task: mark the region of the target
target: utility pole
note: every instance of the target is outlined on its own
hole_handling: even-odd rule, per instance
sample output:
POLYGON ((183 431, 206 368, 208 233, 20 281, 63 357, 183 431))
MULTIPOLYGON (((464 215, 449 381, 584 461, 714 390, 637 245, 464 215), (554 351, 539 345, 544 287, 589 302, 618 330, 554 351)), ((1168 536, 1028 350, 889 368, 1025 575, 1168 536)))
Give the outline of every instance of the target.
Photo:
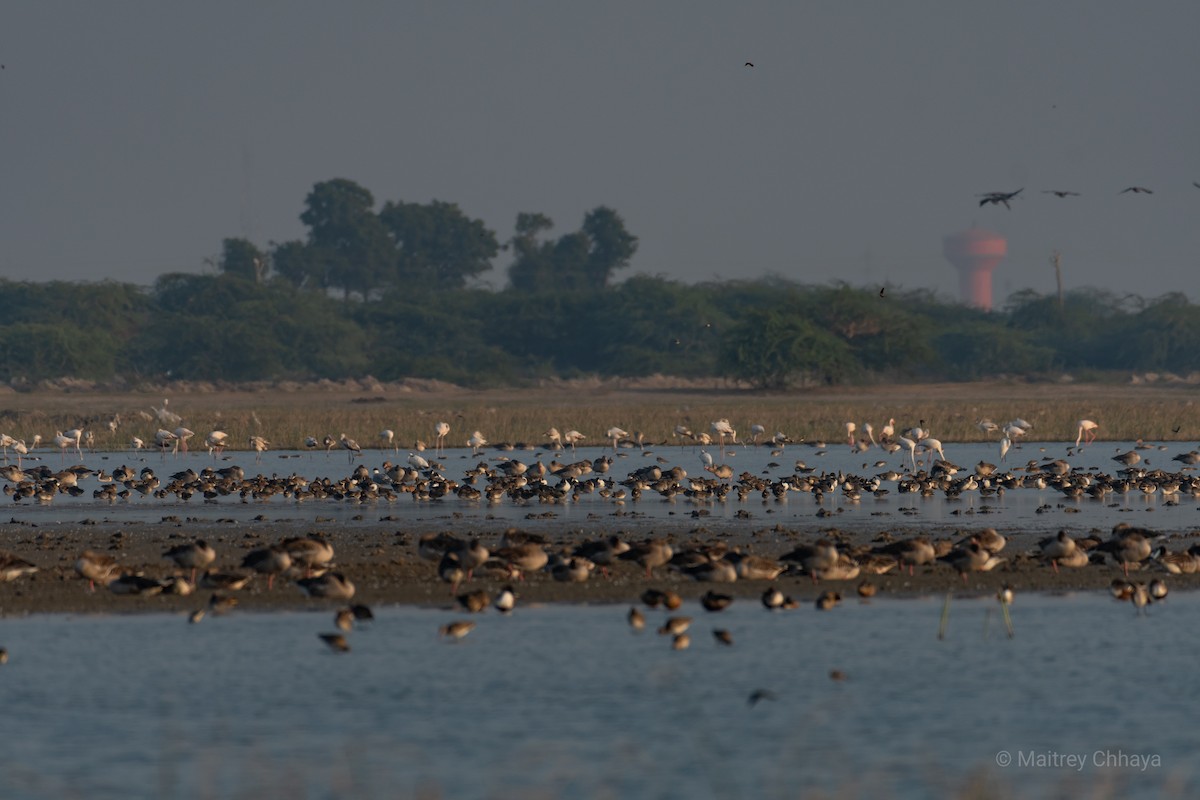
POLYGON ((1057 250, 1053 250, 1050 261, 1055 270, 1057 286, 1058 304, 1061 312, 1064 308, 1064 295, 1061 268, 1061 255, 1057 250))

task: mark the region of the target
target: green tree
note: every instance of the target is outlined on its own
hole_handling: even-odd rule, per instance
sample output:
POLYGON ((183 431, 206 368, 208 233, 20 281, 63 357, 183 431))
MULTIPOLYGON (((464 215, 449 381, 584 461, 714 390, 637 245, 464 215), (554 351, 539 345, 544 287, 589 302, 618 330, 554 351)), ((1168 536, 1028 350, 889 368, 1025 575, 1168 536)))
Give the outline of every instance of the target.
POLYGON ((468 218, 456 204, 436 201, 427 204, 387 202, 379 214, 380 220, 394 242, 397 250, 396 265, 396 281, 407 290, 417 292, 463 288, 469 280, 492 268, 491 260, 500 250, 494 231, 488 230, 481 220, 468 218))
POLYGON ((613 210, 604 206, 600 206, 587 213, 584 219, 582 233, 586 237, 587 253, 584 263, 584 283, 594 289, 600 289, 608 286, 614 272, 619 269, 627 268, 637 248, 638 239, 627 231, 621 217, 613 210))
POLYGON ((267 256, 252 243, 244 238, 225 238, 222 244, 222 253, 218 263, 219 268, 222 273, 239 277, 252 282, 261 284, 265 281, 267 270, 267 256))
POLYGON ((335 179, 316 184, 305 200, 305 209, 299 218, 309 229, 309 246, 314 250, 304 264, 322 276, 317 285, 342 289, 344 298, 356 291, 364 300, 392 276, 395 262, 394 247, 383 224, 374 212, 374 198, 368 190, 348 179, 335 179))
POLYGON ((553 242, 540 240, 537 236, 552 227, 552 221, 543 214, 522 213, 518 215, 515 237, 510 241, 515 257, 509 268, 509 279, 513 288, 523 292, 600 290, 607 287, 615 270, 627 267, 637 247, 637 238, 628 233, 620 216, 611 209, 601 206, 586 213, 581 230, 563 235, 553 242))
POLYGON ((719 367, 728 375, 763 389, 782 389, 799 380, 814 380, 828 384, 839 383, 855 371, 857 366, 852 354, 846 344, 836 337, 819 329, 803 318, 773 310, 754 310, 748 313, 724 335, 719 367))

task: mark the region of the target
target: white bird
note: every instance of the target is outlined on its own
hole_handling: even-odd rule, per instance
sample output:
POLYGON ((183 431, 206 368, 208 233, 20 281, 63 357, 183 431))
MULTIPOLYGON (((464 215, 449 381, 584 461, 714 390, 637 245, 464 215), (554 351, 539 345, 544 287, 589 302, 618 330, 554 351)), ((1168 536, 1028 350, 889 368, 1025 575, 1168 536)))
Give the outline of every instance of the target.
POLYGON ((439 456, 444 454, 445 439, 451 429, 448 422, 440 421, 435 424, 435 432, 436 436, 435 443, 435 451, 439 456))
POLYGON ((476 430, 467 441, 466 444, 472 448, 472 455, 474 456, 478 455, 481 449, 489 443, 480 431, 476 430))
POLYGON ((873 427, 870 422, 862 424, 862 429, 866 434, 871 444, 873 445, 877 444, 873 434, 873 427))
POLYGON ((888 423, 881 428, 880 442, 887 442, 891 441, 895 434, 895 422, 894 418, 889 418, 888 423))
POLYGON ((725 417, 715 421, 710 424, 710 430, 717 436, 721 452, 724 453, 724 445, 726 436, 733 443, 737 443, 736 431, 725 417))
POLYGON ((205 438, 205 444, 211 456, 215 458, 222 453, 225 448, 228 437, 228 433, 218 430, 213 430, 205 438))
POLYGON ((304 442, 304 446, 308 449, 315 449, 319 443, 317 439, 313 436, 310 435, 305 437, 304 442))
POLYGON ((991 420, 986 418, 976 420, 976 427, 983 433, 988 434, 999 429, 999 426, 991 420))
POLYGON ((752 436, 752 444, 757 445, 760 437, 765 436, 766 430, 765 426, 758 424, 752 424, 750 429, 752 436))
POLYGON ((561 434, 556 427, 550 427, 543 435, 554 449, 559 450, 561 449, 563 444, 561 434))
POLYGON ((913 469, 915 470, 916 468, 915 452, 917 444, 914 440, 905 436, 901 436, 899 439, 899 443, 909 451, 913 469))
POLYGON ((615 426, 608 429, 606 433, 606 438, 611 442, 614 452, 617 450, 620 441, 629 437, 629 433, 615 426))
POLYGON ((1077 438, 1075 443, 1076 447, 1080 447, 1080 442, 1086 437, 1086 444, 1093 443, 1097 436, 1096 430, 1099 426, 1099 424, 1089 419, 1082 419, 1077 422, 1077 438))
POLYGON ((256 463, 261 463, 261 454, 268 449, 270 443, 262 436, 255 435, 249 437, 248 441, 249 447, 255 451, 256 455, 256 463))
POLYGON ((848 445, 855 445, 855 432, 857 428, 856 423, 852 422, 844 423, 848 445))
MULTIPOLYGON (((78 439, 67 434, 61 431, 57 431, 54 440, 55 444, 60 448, 60 453, 65 463, 65 454, 66 450, 72 447, 79 448, 79 444, 78 439)), ((81 451, 79 456, 82 458, 81 451)))
POLYGON ((178 426, 174 431, 175 439, 174 452, 177 454, 181 449, 184 454, 188 454, 188 440, 195 435, 193 431, 183 426, 178 426))
POLYGON ((168 410, 169 399, 164 399, 162 407, 152 407, 159 422, 163 424, 179 425, 182 420, 182 417, 168 410))
POLYGON ((135 450, 139 450, 144 448, 145 444, 144 440, 136 436, 133 436, 130 441, 130 447, 135 450))
POLYGON ((414 452, 410 452, 407 461, 408 464, 415 469, 420 470, 428 470, 430 465, 427 460, 414 452))
POLYGON ((700 453, 700 459, 705 470, 707 470, 713 466, 714 460, 711 454, 702 449, 700 453))
POLYGON ((341 433, 338 444, 344 449, 348 451, 348 461, 352 462, 355 456, 361 454, 361 448, 356 441, 348 437, 343 433, 341 433))
POLYGON ((1027 433, 1027 429, 1009 421, 1002 429, 1003 434, 1013 441, 1017 441, 1027 433))
POLYGON ((394 431, 390 429, 382 429, 378 435, 383 444, 383 449, 392 448, 398 453, 398 446, 394 442, 394 431))
POLYGON ((1012 444, 1011 439, 1007 436, 1003 436, 999 442, 1000 458, 1002 462, 1006 461, 1006 456, 1012 444))
POLYGON ((570 445, 573 451, 576 449, 576 444, 586 438, 586 436, 573 428, 562 435, 562 440, 564 444, 570 445))
POLYGON ((3 448, 3 455, 5 463, 8 463, 8 448, 14 445, 17 440, 7 434, 0 434, 0 448, 3 448))
POLYGON ((18 465, 18 469, 20 469, 22 464, 22 458, 29 453, 29 449, 23 440, 16 440, 11 446, 17 457, 18 465))
POLYGON ((934 453, 936 453, 940 459, 945 460, 945 456, 941 441, 936 439, 927 437, 917 442, 916 447, 924 452, 928 452, 930 457, 930 463, 932 463, 934 453))

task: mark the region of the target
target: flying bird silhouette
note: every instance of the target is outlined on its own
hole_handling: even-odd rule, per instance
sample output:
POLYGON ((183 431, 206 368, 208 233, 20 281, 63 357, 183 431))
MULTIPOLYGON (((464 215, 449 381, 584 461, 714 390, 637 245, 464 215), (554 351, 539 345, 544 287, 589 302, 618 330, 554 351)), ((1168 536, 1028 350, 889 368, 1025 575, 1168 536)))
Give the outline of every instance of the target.
POLYGON ((879 295, 881 298, 885 296, 886 287, 881 287, 880 292, 879 290, 879 295))
POLYGON ((1002 204, 1011 211, 1009 201, 1014 198, 1023 191, 1023 187, 1011 193, 999 192, 992 192, 976 195, 983 198, 979 203, 980 208, 988 203, 997 204, 1002 204))
POLYGON ((1153 190, 1144 187, 1138 186, 1130 186, 1120 191, 1119 193, 1127 193, 1131 192, 1136 193, 1141 193, 1152 194, 1153 190))
POLYGON ((755 65, 751 62, 747 61, 746 63, 745 61, 745 66, 750 67, 754 67, 755 65))
POLYGON ((1080 193, 1074 191, 1056 190, 1043 190, 1042 193, 1050 193, 1060 198, 1064 198, 1070 196, 1080 196, 1080 193))

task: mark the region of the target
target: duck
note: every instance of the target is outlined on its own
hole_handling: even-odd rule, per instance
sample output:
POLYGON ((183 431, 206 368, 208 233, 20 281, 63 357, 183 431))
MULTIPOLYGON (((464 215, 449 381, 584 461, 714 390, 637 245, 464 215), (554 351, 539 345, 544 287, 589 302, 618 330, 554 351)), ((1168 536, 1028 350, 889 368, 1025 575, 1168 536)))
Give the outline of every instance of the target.
POLYGON ((475 629, 476 625, 475 621, 469 621, 462 620, 455 621, 439 627, 439 634, 444 637, 455 641, 460 640, 466 636, 475 629))
POLYGON ((1149 558, 1151 554, 1150 532, 1143 529, 1135 528, 1123 522, 1114 526, 1112 536, 1107 540, 1096 547, 1096 551, 1109 553, 1121 566, 1127 579, 1130 563, 1139 564, 1149 558))
POLYGON ((664 540, 647 540, 639 544, 632 546, 626 551, 618 555, 618 559, 626 561, 634 561, 645 568, 647 578, 651 578, 653 568, 662 566, 669 562, 674 553, 670 544, 664 540))
POLYGON ((317 577, 301 578, 295 582, 305 595, 311 598, 342 600, 350 600, 356 592, 354 584, 341 573, 333 572, 327 572, 317 577))
POLYGON ((456 600, 462 608, 471 613, 478 613, 484 611, 490 603, 491 599, 487 592, 483 590, 477 590, 455 596, 456 600))
POLYGON ((268 589, 273 588, 274 577, 290 568, 292 564, 292 558, 286 550, 278 545, 251 551, 244 556, 241 566, 260 574, 266 574, 268 578, 268 589))
POLYGON ((116 558, 89 550, 85 550, 77 559, 74 565, 75 571, 82 577, 89 581, 89 589, 94 593, 97 580, 105 584, 121 571, 116 558))
POLYGON ((345 636, 340 633, 319 633, 318 636, 327 646, 332 651, 336 653, 346 653, 350 651, 350 646, 345 636))
POLYGON ((700 599, 701 605, 706 611, 713 612, 718 612, 727 608, 733 601, 733 596, 718 593, 710 589, 700 599))
POLYGON ((515 606, 517 596, 515 591, 511 585, 505 585, 495 599, 493 604, 497 611, 503 614, 508 614, 512 612, 515 606))
MULTIPOLYGON (((1071 558, 1076 552, 1081 552, 1077 546, 1075 540, 1064 530, 1060 530, 1055 536, 1043 538, 1038 543, 1040 554, 1043 559, 1049 560, 1055 573, 1058 573, 1059 561, 1065 558, 1071 558)), ((1087 563, 1086 553, 1083 562, 1087 563)))
POLYGON ((991 554, 976 541, 971 541, 966 546, 955 549, 938 559, 952 566, 960 575, 965 586, 968 580, 967 576, 969 572, 982 571, 989 571, 1004 560, 991 554))
POLYGON ((193 542, 176 546, 163 553, 163 557, 171 559, 180 567, 184 569, 191 569, 191 581, 195 582, 198 570, 206 568, 216 560, 216 551, 203 540, 198 540, 193 542))
POLYGON ((17 556, 10 552, 0 550, 0 582, 7 582, 16 580, 25 575, 32 574, 38 572, 38 567, 30 562, 17 556))

